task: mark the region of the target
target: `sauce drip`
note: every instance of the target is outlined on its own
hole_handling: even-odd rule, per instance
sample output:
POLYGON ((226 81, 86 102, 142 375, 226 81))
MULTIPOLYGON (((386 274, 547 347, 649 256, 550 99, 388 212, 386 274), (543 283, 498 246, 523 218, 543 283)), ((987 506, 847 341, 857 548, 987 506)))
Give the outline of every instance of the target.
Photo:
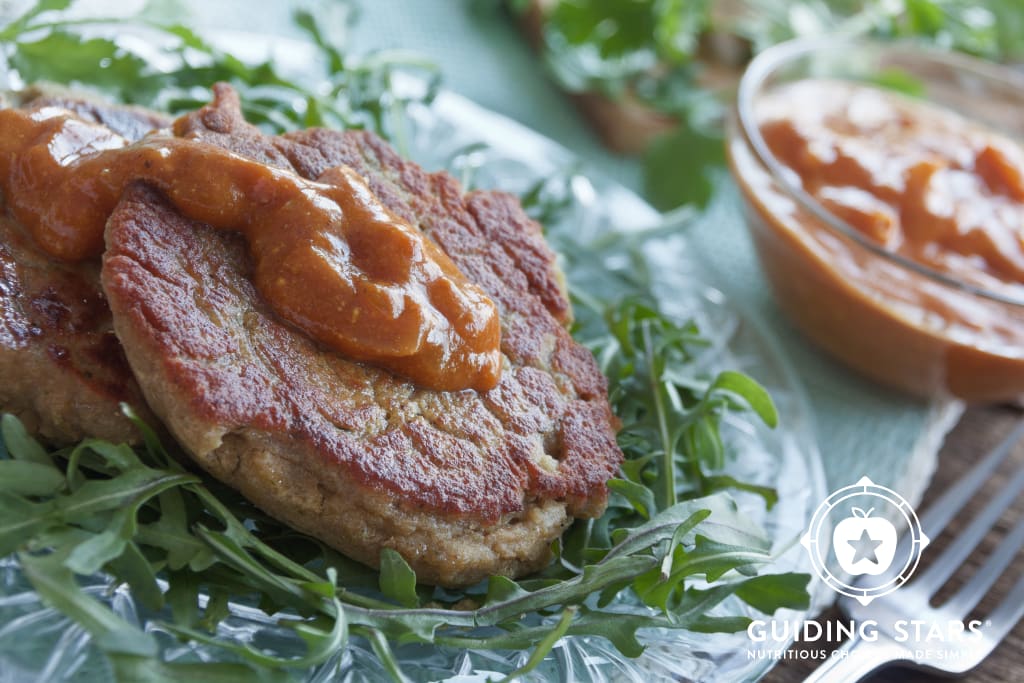
POLYGON ((0 189, 13 216, 28 228, 40 247, 56 258, 71 262, 100 256, 105 225, 127 185, 141 180, 161 190, 183 215, 221 230, 239 231, 246 238, 254 265, 253 283, 276 312, 318 342, 351 358, 377 365, 405 376, 424 387, 441 390, 490 389, 498 383, 501 367, 499 319, 494 301, 464 276, 440 248, 382 205, 360 176, 344 166, 330 169, 314 182, 236 155, 209 144, 157 134, 131 145, 107 129, 79 120, 60 108, 45 108, 31 113, 12 109, 0 110, 0 189))

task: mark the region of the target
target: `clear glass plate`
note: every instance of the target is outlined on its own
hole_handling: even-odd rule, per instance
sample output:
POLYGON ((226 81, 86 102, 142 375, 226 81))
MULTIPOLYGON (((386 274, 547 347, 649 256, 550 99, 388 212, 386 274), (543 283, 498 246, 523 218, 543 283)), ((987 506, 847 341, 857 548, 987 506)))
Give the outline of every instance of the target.
MULTIPOLYGON (((818 503, 827 495, 806 396, 781 350, 756 317, 733 304, 714 285, 684 237, 688 214, 666 220, 627 189, 585 172, 565 173, 578 166, 570 153, 556 143, 450 92, 442 92, 430 106, 414 106, 403 145, 410 157, 431 170, 444 168, 479 187, 522 193, 547 178, 569 178, 558 190, 570 201, 556 223, 546 226, 554 244, 567 251, 618 234, 657 228, 659 236, 645 250, 655 288, 666 310, 683 319, 695 319, 713 342, 699 361, 709 373, 726 368, 741 369, 769 388, 783 417, 775 431, 736 416, 723 427, 728 456, 725 471, 739 479, 777 488, 780 501, 768 512, 761 498, 744 493, 736 496, 743 511, 768 531, 778 560, 764 570, 811 572, 808 558, 797 542, 818 503)), ((563 637, 540 667, 524 679, 531 681, 567 680, 650 682, 664 680, 741 681, 759 678, 774 662, 747 656, 750 643, 745 633, 708 635, 650 629, 641 635, 647 651, 637 659, 624 658, 607 640, 591 637, 563 637)), ((112 680, 112 673, 83 630, 55 611, 43 606, 14 562, 0 562, 0 683, 112 680)), ((406 675, 417 681, 483 681, 501 677, 526 663, 527 653, 471 652, 413 645, 396 650, 406 675)), ((347 649, 313 671, 295 672, 296 681, 378 681, 388 678, 367 644, 354 638, 347 649)), ((290 630, 267 630, 268 619, 260 611, 238 603, 218 630, 221 637, 300 651, 290 630)), ((299 68, 309 47, 297 42, 248 36, 219 38, 235 53, 272 52, 299 68)), ((106 578, 98 574, 85 582, 90 591, 128 619, 153 631, 125 588, 111 589, 106 578)), ((231 656, 209 647, 180 643, 167 634, 157 633, 166 660, 225 661, 231 656)), ((738 600, 730 600, 717 607, 712 614, 748 614, 753 618, 765 618, 738 600)), ((813 614, 831 599, 830 593, 816 578, 810 585, 813 614)), ((632 264, 613 255, 605 264, 610 272, 628 270, 632 264)), ((777 620, 799 621, 808 614, 787 609, 774 615, 777 620)), ((573 260, 579 253, 565 254, 569 281, 574 281, 573 260)), ((622 597, 622 606, 645 610, 622 597)), ((422 87, 411 80, 401 87, 422 87)))

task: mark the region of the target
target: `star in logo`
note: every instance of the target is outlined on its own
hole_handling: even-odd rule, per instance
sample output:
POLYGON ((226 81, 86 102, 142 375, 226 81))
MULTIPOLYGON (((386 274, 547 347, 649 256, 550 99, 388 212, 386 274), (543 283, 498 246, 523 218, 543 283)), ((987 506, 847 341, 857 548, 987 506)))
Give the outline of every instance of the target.
POLYGON ((851 547, 856 551, 853 560, 854 564, 862 559, 867 559, 874 564, 878 564, 878 560, 875 551, 884 542, 872 539, 868 533, 867 529, 863 529, 859 539, 847 541, 851 547))

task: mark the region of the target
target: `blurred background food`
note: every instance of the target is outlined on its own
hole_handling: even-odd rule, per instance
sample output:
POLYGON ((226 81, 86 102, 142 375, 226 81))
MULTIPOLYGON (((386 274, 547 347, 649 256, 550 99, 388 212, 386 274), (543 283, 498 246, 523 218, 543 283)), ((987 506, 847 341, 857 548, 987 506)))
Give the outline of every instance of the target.
POLYGON ((1014 0, 651 0, 503 0, 559 86, 569 94, 609 148, 622 153, 644 155, 645 195, 658 209, 667 210, 690 202, 705 203, 713 190, 707 167, 723 165, 721 134, 722 104, 730 101, 740 74, 752 56, 772 45, 792 38, 829 34, 910 40, 1008 63, 1024 62, 1024 3, 1014 0), (691 161, 688 172, 669 173, 681 157, 691 161))

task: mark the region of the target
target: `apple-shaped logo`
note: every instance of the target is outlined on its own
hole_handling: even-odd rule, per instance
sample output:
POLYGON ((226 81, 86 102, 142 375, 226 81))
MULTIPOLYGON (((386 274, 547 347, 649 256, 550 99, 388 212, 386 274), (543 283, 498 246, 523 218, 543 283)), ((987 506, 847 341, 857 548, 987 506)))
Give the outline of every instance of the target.
POLYGON ((816 508, 808 527, 799 542, 807 550, 811 565, 820 579, 838 593, 865 605, 900 588, 909 580, 919 565, 922 552, 930 543, 911 504, 896 491, 874 483, 868 476, 862 476, 856 483, 836 489, 816 508), (898 540, 895 522, 898 518, 906 522, 906 531, 898 540), (852 503, 862 505, 850 512, 852 503), (865 504, 869 499, 875 507, 865 504))
POLYGON ((853 507, 853 516, 844 519, 836 525, 833 535, 833 550, 839 564, 844 571, 855 576, 866 575, 878 575, 888 570, 893 560, 897 546, 898 534, 893 524, 881 517, 872 517, 873 507, 866 512, 858 507, 853 507))

